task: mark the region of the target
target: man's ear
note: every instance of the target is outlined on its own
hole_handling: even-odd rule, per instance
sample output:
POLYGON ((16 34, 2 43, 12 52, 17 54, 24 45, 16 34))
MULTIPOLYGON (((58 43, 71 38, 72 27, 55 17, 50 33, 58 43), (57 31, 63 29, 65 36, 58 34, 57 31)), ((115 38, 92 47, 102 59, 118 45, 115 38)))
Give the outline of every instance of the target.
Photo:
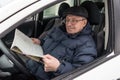
POLYGON ((87 19, 83 20, 83 26, 86 26, 87 22, 87 19))

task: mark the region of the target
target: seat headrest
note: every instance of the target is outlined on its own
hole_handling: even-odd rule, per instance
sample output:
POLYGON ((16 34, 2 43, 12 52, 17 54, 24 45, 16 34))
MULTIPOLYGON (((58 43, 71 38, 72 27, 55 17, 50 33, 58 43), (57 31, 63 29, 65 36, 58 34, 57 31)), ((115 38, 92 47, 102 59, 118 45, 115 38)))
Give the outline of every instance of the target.
POLYGON ((86 1, 82 3, 81 6, 84 6, 82 7, 86 8, 87 12, 88 10, 88 17, 89 15, 88 20, 89 21, 91 25, 98 25, 100 22, 100 14, 99 9, 95 3, 91 1, 86 1))
POLYGON ((70 8, 69 4, 65 3, 61 3, 58 11, 58 14, 61 18, 63 14, 63 13, 66 9, 70 8))
POLYGON ((102 9, 104 6, 104 2, 96 2, 94 3, 98 6, 99 10, 103 10, 102 9))

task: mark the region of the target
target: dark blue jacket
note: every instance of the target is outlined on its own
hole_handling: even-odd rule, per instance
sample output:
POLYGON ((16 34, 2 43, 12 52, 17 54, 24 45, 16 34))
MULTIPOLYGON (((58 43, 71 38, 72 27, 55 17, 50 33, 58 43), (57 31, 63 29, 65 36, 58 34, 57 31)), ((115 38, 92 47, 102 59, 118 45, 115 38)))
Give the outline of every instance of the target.
POLYGON ((49 54, 48 53, 53 56, 57 58, 60 62, 61 63, 57 71, 52 73, 56 74, 54 75, 59 75, 70 71, 74 69, 90 62, 94 60, 97 55, 96 47, 92 37, 91 34, 91 26, 88 24, 87 24, 82 31, 74 35, 67 34, 64 26, 56 27, 52 28, 47 34, 45 38, 41 39, 43 43, 43 45, 42 46, 45 54, 49 54))

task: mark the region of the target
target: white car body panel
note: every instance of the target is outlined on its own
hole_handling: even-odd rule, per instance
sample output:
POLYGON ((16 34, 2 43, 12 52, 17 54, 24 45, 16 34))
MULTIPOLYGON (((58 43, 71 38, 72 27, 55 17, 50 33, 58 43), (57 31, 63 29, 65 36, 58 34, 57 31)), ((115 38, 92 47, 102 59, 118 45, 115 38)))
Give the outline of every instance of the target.
POLYGON ((3 6, 0 10, 0 15, 3 15, 0 17, 0 21, 4 20, 7 16, 8 17, 13 14, 17 12, 23 8, 27 6, 36 1, 38 0, 16 0, 10 3, 4 7, 3 6))
MULTIPOLYGON (((85 73, 74 79, 75 80, 118 80, 116 79, 120 78, 120 55, 117 56, 102 64, 96 67, 85 73)), ((115 54, 113 53, 115 52, 111 53, 111 54, 115 54)))

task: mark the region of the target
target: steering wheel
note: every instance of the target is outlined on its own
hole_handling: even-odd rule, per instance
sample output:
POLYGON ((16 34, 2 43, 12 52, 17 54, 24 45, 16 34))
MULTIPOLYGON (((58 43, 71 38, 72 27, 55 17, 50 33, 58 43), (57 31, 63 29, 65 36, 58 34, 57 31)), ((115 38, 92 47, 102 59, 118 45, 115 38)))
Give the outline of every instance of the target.
POLYGON ((33 76, 33 75, 30 74, 24 64, 24 63, 19 56, 16 56, 18 55, 8 49, 2 40, 0 38, 0 48, 3 53, 14 63, 17 68, 31 80, 35 80, 33 76))

